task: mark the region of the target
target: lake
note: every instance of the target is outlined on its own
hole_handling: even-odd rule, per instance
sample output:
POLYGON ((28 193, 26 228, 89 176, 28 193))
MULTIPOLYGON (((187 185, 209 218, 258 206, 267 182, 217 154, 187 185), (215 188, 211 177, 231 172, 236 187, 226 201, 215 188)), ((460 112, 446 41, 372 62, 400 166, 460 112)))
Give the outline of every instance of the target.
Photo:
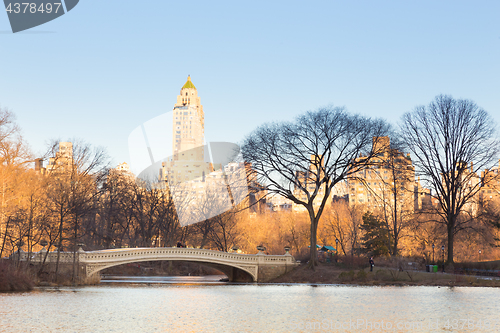
POLYGON ((101 285, 88 287, 40 288, 30 293, 0 294, 0 332, 384 332, 500 332, 500 289, 465 287, 387 287, 336 285, 321 285, 239 284, 218 282, 221 276, 203 277, 103 277, 101 285))

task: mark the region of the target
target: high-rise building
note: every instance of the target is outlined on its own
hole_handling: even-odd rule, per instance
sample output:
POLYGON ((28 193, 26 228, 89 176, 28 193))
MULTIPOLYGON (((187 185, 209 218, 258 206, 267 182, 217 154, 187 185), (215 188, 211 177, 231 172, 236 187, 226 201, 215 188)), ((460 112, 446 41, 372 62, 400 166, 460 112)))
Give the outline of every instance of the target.
POLYGON ((173 155, 162 163, 159 179, 167 184, 175 205, 178 217, 182 226, 202 221, 227 211, 238 205, 250 205, 262 197, 262 187, 255 180, 251 171, 251 167, 242 161, 236 144, 225 142, 215 142, 205 143, 204 136, 204 112, 198 92, 189 75, 187 81, 182 88, 173 109, 172 147, 173 155))
MULTIPOLYGON (((67 171, 71 166, 73 162, 73 144, 70 142, 60 142, 59 145, 58 150, 55 154, 55 156, 49 158, 49 162, 46 168, 46 172, 63 171, 63 170, 67 171)), ((39 166, 36 167, 40 168, 39 166)))
POLYGON ((167 182, 170 185, 174 185, 188 181, 204 181, 205 176, 213 170, 212 163, 205 163, 204 128, 204 116, 203 107, 197 90, 191 80, 189 75, 188 79, 181 89, 180 93, 177 97, 177 101, 173 109, 172 147, 173 155, 168 161, 162 163, 162 168, 160 171, 160 179, 167 182))
POLYGON ((483 205, 487 205, 493 202, 498 204, 500 201, 500 160, 499 165, 491 169, 487 169, 481 173, 482 189, 481 187, 480 197, 483 205))
MULTIPOLYGON (((298 199, 307 203, 308 199, 305 191, 311 194, 315 191, 316 187, 316 181, 324 177, 324 162, 321 156, 311 155, 310 159, 310 163, 307 171, 295 171, 295 181, 294 196, 298 199)), ((318 191, 317 195, 314 201, 314 209, 316 210, 320 205, 325 195, 324 190, 324 186, 321 186, 318 191)), ((293 204, 294 211, 306 211, 305 207, 297 204, 293 204)))
POLYGON ((173 151, 174 155, 180 152, 203 146, 204 142, 204 114, 200 99, 196 88, 192 82, 189 75, 187 81, 182 87, 180 93, 177 97, 177 101, 173 109, 173 151))
MULTIPOLYGON (((390 137, 383 137, 379 138, 373 138, 373 150, 381 151, 373 160, 370 167, 364 169, 359 171, 352 177, 348 181, 348 185, 349 204, 365 205, 371 212, 377 212, 396 209, 403 213, 412 213, 416 210, 418 210, 430 202, 430 193, 425 189, 421 187, 420 183, 415 181, 415 170, 409 154, 405 155, 397 149, 390 148, 390 137)), ((366 158, 361 155, 358 159, 366 158)))

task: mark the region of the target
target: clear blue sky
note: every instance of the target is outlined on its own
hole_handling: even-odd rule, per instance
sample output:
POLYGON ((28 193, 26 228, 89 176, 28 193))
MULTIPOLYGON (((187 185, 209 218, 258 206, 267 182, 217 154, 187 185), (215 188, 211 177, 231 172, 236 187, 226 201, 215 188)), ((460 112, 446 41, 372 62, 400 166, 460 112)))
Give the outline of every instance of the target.
POLYGON ((290 119, 305 111, 327 105, 346 106, 348 110, 396 122, 402 114, 442 93, 473 100, 489 112, 500 124, 500 1, 215 1, 152 1, 82 0, 72 11, 56 20, 22 33, 12 34, 6 13, 0 15, 0 105, 14 112, 25 137, 34 152, 42 153, 50 139, 80 138, 92 144, 105 147, 113 159, 113 165, 128 160, 128 135, 139 125, 172 109, 180 89, 190 74, 204 106, 206 123, 205 130, 207 140, 237 142, 259 125, 267 121, 290 119))

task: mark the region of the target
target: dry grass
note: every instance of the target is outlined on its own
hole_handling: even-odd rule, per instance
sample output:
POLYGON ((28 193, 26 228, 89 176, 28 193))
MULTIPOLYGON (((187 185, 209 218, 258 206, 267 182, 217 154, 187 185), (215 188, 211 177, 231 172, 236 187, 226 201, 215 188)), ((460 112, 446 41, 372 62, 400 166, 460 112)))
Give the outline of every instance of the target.
POLYGON ((24 271, 16 269, 12 264, 0 262, 0 292, 20 292, 29 291, 33 289, 34 284, 33 280, 30 275, 26 274, 24 271))
POLYGON ((93 275, 86 277, 83 278, 81 282, 82 285, 96 285, 100 283, 101 277, 100 279, 100 274, 93 274, 93 275))
POLYGON ((269 282, 278 283, 306 283, 329 284, 346 284, 369 285, 402 285, 425 286, 469 286, 500 287, 500 280, 488 280, 465 275, 460 275, 437 273, 430 273, 418 271, 404 270, 389 268, 377 268, 371 273, 368 268, 352 270, 340 267, 333 264, 320 264, 314 271, 307 268, 305 264, 298 267, 292 271, 269 282))

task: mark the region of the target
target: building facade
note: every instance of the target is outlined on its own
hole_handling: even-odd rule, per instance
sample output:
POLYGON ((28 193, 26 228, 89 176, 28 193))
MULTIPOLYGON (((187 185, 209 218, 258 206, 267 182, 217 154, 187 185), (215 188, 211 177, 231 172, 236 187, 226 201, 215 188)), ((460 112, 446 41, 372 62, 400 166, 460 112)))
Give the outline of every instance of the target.
MULTIPOLYGON (((373 144, 380 145, 383 147, 373 147, 374 151, 380 149, 380 153, 376 156, 370 166, 358 172, 348 180, 347 184, 349 200, 350 205, 364 205, 368 210, 376 213, 388 210, 396 210, 402 214, 410 214, 430 203, 430 191, 422 187, 419 180, 415 181, 415 170, 409 154, 405 155, 397 149, 391 148, 390 137, 373 138, 373 144)), ((358 159, 365 158, 361 155, 358 159)))
POLYGON ((172 147, 173 155, 168 161, 162 163, 159 179, 168 183, 171 186, 189 181, 204 182, 206 175, 213 171, 213 166, 210 162, 206 163, 206 149, 204 145, 204 113, 202 104, 196 88, 192 82, 189 75, 186 82, 182 88, 173 109, 172 147))
POLYGON ((168 185, 169 192, 172 196, 181 225, 186 225, 199 222, 220 214, 231 209, 237 205, 250 205, 253 200, 259 199, 258 188, 252 176, 251 168, 236 156, 232 156, 238 146, 227 142, 205 143, 204 136, 204 112, 198 92, 189 75, 186 82, 182 87, 173 109, 172 147, 173 155, 167 161, 163 162, 160 170, 159 179, 168 185))

